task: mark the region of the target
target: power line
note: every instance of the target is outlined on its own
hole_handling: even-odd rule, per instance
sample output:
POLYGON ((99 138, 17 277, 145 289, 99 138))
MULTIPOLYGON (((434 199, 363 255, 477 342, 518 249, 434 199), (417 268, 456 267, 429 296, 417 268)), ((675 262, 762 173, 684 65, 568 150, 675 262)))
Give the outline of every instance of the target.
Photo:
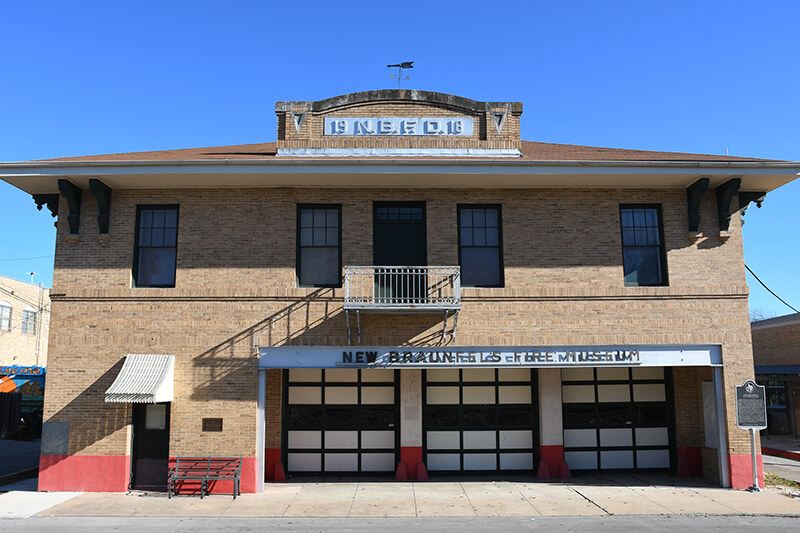
POLYGON ((750 274, 770 293, 787 306, 797 313, 800 313, 796 308, 792 306, 784 300, 774 292, 762 281, 758 277, 745 263, 745 267, 750 274))
POLYGON ((54 253, 50 255, 34 257, 14 258, 12 258, 0 259, 0 261, 4 262, 11 261, 19 261, 30 260, 43 259, 47 258, 54 257, 54 253))

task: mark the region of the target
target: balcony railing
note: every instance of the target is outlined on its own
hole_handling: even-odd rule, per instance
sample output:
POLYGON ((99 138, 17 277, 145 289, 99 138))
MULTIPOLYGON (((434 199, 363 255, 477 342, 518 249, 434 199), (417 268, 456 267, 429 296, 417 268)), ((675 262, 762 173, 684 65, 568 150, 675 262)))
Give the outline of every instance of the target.
POLYGON ((345 310, 406 311, 430 311, 457 310, 461 309, 460 278, 460 266, 344 266, 344 285, 345 291, 344 306, 345 310))

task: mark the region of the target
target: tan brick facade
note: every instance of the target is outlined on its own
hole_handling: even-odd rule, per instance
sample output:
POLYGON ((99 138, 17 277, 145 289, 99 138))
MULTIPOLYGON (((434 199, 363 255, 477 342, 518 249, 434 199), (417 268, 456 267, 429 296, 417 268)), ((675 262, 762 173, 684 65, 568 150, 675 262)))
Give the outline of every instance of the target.
MULTIPOLYGON (((465 289, 457 333, 459 345, 722 344, 728 381, 737 384, 752 376, 747 300, 738 220, 732 224, 733 237, 723 243, 713 236, 690 244, 685 233, 685 204, 681 190, 510 190, 506 191, 324 190, 223 190, 118 191, 109 239, 103 245, 90 226, 76 239, 59 230, 56 265, 80 265, 89 259, 103 268, 56 268, 51 377, 66 384, 46 400, 48 420, 89 410, 93 416, 85 425, 98 435, 78 437, 79 428, 73 426, 70 453, 127 454, 127 411, 122 407, 99 403, 121 357, 128 353, 168 353, 176 355, 176 399, 173 409, 171 454, 204 453, 255 453, 256 346, 347 344, 341 289, 297 289, 295 277, 295 212, 297 203, 342 203, 344 264, 371 264, 371 225, 363 220, 373 201, 401 198, 426 201, 429 264, 457 264, 456 207, 459 203, 498 203, 502 205, 506 284, 498 289, 465 289), (619 204, 644 202, 662 204, 670 285, 665 287, 624 287, 619 228, 619 204), (168 289, 130 288, 136 204, 180 204, 176 287, 168 289), (210 438, 198 431, 203 416, 220 416, 235 439, 210 438), (94 416, 109 422, 98 429, 94 416)), ((437 315, 366 315, 362 317, 362 345, 436 344, 441 333, 441 316, 437 315)), ((675 386, 691 398, 682 409, 694 411, 701 381, 695 372, 676 371, 675 386)), ((702 421, 695 416, 685 428, 679 424, 679 443, 702 444, 702 421)), ((732 428, 729 437, 733 453, 747 453, 747 433, 732 428)), ((273 410, 281 380, 271 371, 267 388, 273 410)), ((706 234, 713 234, 713 201, 703 202, 706 234)), ((269 429, 279 420, 278 410, 266 419, 269 429)), ((84 201, 85 216, 92 217, 93 203, 84 201)), ((268 428, 269 442, 277 438, 268 428)))

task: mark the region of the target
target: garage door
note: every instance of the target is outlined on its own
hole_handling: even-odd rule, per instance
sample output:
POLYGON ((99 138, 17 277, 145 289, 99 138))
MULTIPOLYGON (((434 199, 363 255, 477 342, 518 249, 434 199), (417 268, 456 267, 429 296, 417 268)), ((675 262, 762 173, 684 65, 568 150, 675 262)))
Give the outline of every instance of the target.
POLYGON ((538 441, 536 430, 537 412, 533 400, 537 397, 534 385, 535 372, 530 369, 440 369, 424 371, 423 445, 428 471, 469 471, 532 470, 535 463, 535 445, 538 441))
POLYGON ((367 370, 345 369, 292 369, 287 372, 285 387, 286 411, 284 437, 287 471, 291 473, 331 473, 392 472, 396 468, 399 442, 398 388, 396 371, 383 369, 367 370))
POLYGON ((645 368, 579 368, 562 370, 562 394, 565 459, 572 470, 644 469, 666 469, 672 466, 672 417, 670 377, 663 367, 645 368))

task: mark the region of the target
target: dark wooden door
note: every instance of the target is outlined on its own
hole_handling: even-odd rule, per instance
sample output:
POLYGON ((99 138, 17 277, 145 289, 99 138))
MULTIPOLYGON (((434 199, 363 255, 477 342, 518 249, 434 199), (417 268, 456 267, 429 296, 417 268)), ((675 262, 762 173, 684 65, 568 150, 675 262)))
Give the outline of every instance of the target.
MULTIPOLYGON (((427 265, 425 206, 425 202, 374 202, 373 207, 373 262, 375 266, 423 266, 427 265)), ((410 298, 417 299, 423 297, 426 291, 426 279, 422 271, 406 272, 402 273, 398 272, 387 272, 376 274, 375 282, 377 298, 410 298)))
POLYGON ((142 490, 154 490, 165 491, 168 477, 170 409, 169 402, 159 404, 133 404, 133 419, 132 488, 142 490))

